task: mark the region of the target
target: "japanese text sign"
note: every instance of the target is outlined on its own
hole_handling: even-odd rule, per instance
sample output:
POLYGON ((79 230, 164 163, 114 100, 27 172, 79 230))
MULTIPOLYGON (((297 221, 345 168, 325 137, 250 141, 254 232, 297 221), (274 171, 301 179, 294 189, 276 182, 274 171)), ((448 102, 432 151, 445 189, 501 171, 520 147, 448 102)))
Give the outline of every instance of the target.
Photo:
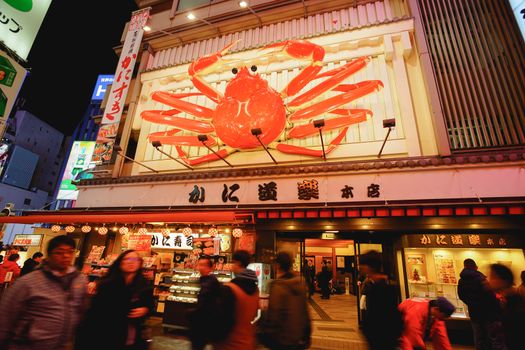
POLYGON ((187 237, 180 233, 171 233, 167 236, 163 236, 160 232, 156 233, 151 233, 148 237, 151 243, 151 248, 158 248, 180 250, 192 250, 194 247, 194 240, 196 236, 192 235, 187 237))

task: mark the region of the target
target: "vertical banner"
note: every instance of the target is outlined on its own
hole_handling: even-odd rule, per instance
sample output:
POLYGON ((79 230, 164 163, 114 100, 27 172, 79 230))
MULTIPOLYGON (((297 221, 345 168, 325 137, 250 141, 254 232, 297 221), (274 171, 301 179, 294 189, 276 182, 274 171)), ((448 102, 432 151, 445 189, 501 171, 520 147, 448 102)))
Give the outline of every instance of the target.
POLYGON ((142 39, 143 33, 143 29, 149 17, 149 8, 133 12, 128 29, 119 61, 114 77, 114 81, 107 101, 97 139, 94 154, 98 157, 94 161, 100 164, 107 164, 111 159, 112 151, 125 103, 127 94, 130 86, 134 68, 142 39))
MULTIPOLYGON (((27 73, 26 69, 22 67, 19 63, 8 55, 7 52, 0 50, 0 140, 2 138, 7 120, 27 73)), ((0 24, 1 22, 2 14, 0 11, 0 24)))

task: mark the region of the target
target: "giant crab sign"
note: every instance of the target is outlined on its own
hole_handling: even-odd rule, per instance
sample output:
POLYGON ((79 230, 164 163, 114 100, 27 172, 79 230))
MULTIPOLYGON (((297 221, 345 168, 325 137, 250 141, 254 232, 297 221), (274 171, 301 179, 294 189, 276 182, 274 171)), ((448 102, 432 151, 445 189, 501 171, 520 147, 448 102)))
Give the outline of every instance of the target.
POLYGON ((368 80, 353 84, 343 84, 344 80, 367 65, 370 59, 366 57, 357 58, 338 68, 321 73, 325 51, 323 47, 307 41, 290 41, 270 45, 265 48, 275 50, 281 50, 293 59, 306 60, 311 62, 279 93, 256 73, 257 67, 253 66, 249 69, 245 66, 232 69, 235 76, 227 85, 223 94, 206 82, 203 77, 210 69, 221 62, 223 56, 236 43, 231 43, 219 52, 202 57, 192 63, 188 70, 191 81, 199 92, 189 93, 176 93, 157 91, 152 94, 153 100, 174 108, 169 110, 148 110, 141 113, 143 119, 150 122, 175 127, 167 131, 151 133, 148 137, 149 142, 158 141, 162 144, 175 146, 179 156, 186 163, 193 166, 218 160, 226 157, 236 151, 262 150, 260 142, 266 146, 284 153, 317 157, 323 157, 323 150, 288 144, 286 140, 306 138, 315 135, 318 131, 312 121, 317 117, 327 113, 323 131, 338 130, 338 134, 328 144, 325 153, 330 153, 341 143, 351 125, 362 122, 372 115, 372 111, 365 109, 352 109, 343 107, 356 99, 383 88, 382 82, 378 80, 368 80), (220 147, 217 152, 190 159, 181 146, 220 147), (205 96, 217 104, 215 110, 183 100, 189 96, 205 96), (337 95, 314 103, 311 101, 330 91, 341 92, 337 95), (298 95, 307 84, 318 79, 324 80, 313 88, 298 95), (259 129, 263 132, 258 139, 251 134, 253 129, 259 129), (197 119, 190 119, 178 116, 181 112, 192 115, 197 119), (177 135, 183 131, 188 131, 196 135, 177 135), (198 135, 207 135, 206 139, 198 135))

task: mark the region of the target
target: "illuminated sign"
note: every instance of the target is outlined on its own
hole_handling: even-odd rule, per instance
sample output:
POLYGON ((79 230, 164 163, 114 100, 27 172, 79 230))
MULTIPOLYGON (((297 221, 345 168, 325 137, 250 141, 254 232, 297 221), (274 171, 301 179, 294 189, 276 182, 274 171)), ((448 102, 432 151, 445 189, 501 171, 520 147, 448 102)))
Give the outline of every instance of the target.
POLYGON ((18 234, 14 236, 13 245, 16 246, 40 246, 42 237, 43 236, 38 234, 32 235, 18 234))
MULTIPOLYGON (((19 91, 26 76, 27 72, 24 68, 13 59, 5 52, 0 50, 0 135, 2 135, 3 127, 10 113, 19 91)), ((1 29, 2 17, 1 8, 0 11, 0 27, 1 29)), ((0 40, 4 40, 0 31, 0 40)))
POLYGON ((94 101, 102 101, 106 92, 107 88, 107 86, 112 84, 114 80, 114 76, 112 75, 99 75, 92 95, 91 100, 94 101))
POLYGON ((22 58, 26 60, 47 11, 51 3, 51 0, 0 0, 0 37, 6 46, 15 52, 15 53, 22 58))
POLYGON ((88 172, 93 154, 95 145, 95 141, 75 141, 73 144, 60 186, 59 193, 58 191, 57 199, 66 200, 76 200, 78 195, 77 187, 71 182, 92 177, 92 174, 88 172))
POLYGON ((509 0, 509 2, 517 22, 521 32, 523 38, 525 41, 525 0, 509 0))

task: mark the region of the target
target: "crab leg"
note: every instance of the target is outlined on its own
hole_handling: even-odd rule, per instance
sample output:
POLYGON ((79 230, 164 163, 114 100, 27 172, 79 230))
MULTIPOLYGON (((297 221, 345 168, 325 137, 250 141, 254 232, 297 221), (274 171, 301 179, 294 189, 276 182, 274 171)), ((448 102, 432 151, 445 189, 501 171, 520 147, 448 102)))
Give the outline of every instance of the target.
POLYGON ((298 40, 289 40, 267 46, 263 49, 270 48, 279 48, 292 58, 297 59, 309 59, 312 61, 310 65, 303 69, 298 76, 293 79, 288 84, 281 93, 282 97, 292 96, 296 94, 312 80, 314 79, 317 74, 322 68, 322 60, 324 59, 325 51, 323 47, 306 41, 298 40))
POLYGON ((195 87, 205 95, 215 102, 219 102, 223 97, 223 96, 219 91, 214 88, 199 75, 206 74, 211 68, 213 66, 219 62, 224 54, 226 54, 239 40, 231 43, 222 49, 222 50, 212 54, 206 55, 198 59, 191 64, 188 69, 188 72, 195 87))
MULTIPOLYGON (((328 131, 351 125, 366 121, 367 117, 366 113, 361 113, 344 117, 339 117, 325 120, 325 126, 323 127, 323 131, 328 131)), ((315 127, 311 122, 309 124, 297 126, 291 129, 288 133, 289 138, 299 139, 307 137, 312 135, 317 134, 319 129, 315 127)))
POLYGON ((329 112, 353 101, 377 90, 383 87, 383 83, 378 80, 371 80, 358 83, 356 88, 337 96, 332 97, 320 102, 299 110, 292 114, 289 118, 290 121, 294 121, 310 119, 324 113, 329 112))
MULTIPOLYGON (((193 103, 181 100, 178 94, 174 94, 167 92, 161 92, 154 92, 152 95, 152 99, 175 108, 180 111, 188 113, 193 115, 199 117, 206 119, 211 119, 213 116, 213 110, 193 103)), ((144 113, 150 111, 145 111, 144 113)))
POLYGON ((141 113, 142 119, 153 123, 172 126, 180 129, 194 132, 199 133, 210 133, 214 131, 214 127, 210 123, 197 120, 174 116, 167 115, 163 115, 155 111, 145 111, 141 113))
MULTIPOLYGON (((298 146, 281 143, 277 145, 276 149, 284 153, 309 156, 316 157, 323 157, 323 150, 316 150, 305 147, 298 146)), ((340 132, 330 143, 325 150, 325 154, 328 154, 334 150, 341 142, 345 136, 348 130, 348 127, 344 127, 340 132)))
POLYGON ((288 106, 292 107, 296 106, 300 106, 310 101, 323 93, 332 89, 338 85, 350 76, 360 70, 366 66, 370 59, 367 57, 362 57, 348 63, 343 66, 343 69, 338 70, 332 77, 324 81, 310 90, 292 100, 288 105, 288 106))
POLYGON ((222 159, 220 158, 225 158, 237 150, 231 149, 222 149, 214 153, 209 154, 204 156, 192 159, 188 158, 187 154, 182 150, 181 146, 176 146, 179 156, 184 162, 191 166, 195 166, 201 164, 216 161, 222 159))
MULTIPOLYGON (((194 146, 202 146, 202 142, 198 140, 198 136, 186 135, 175 135, 183 130, 177 129, 173 129, 168 131, 152 133, 148 135, 148 142, 160 141, 164 145, 171 145, 194 146)), ((216 140, 209 136, 208 135, 208 139, 205 143, 209 146, 213 146, 217 144, 216 140)))

